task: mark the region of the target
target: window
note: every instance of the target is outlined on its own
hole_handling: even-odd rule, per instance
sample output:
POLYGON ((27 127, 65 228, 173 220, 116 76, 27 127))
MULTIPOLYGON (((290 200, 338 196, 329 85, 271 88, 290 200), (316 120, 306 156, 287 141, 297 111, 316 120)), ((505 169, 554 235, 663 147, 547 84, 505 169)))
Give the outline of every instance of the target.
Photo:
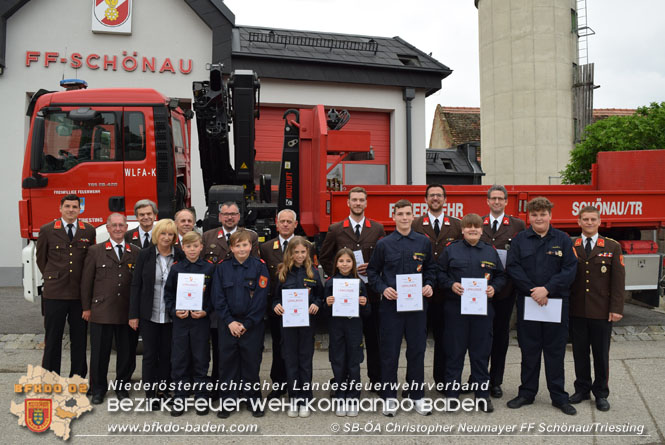
POLYGON ((125 112, 124 117, 125 156, 125 161, 135 161, 145 159, 146 155, 145 128, 145 119, 143 113, 139 112, 125 112))
POLYGON ((69 118, 69 112, 57 111, 59 112, 47 113, 45 117, 43 154, 44 158, 42 172, 61 172, 66 171, 83 162, 100 161, 112 161, 121 160, 117 147, 117 119, 114 112, 95 112, 93 118, 84 120, 69 118))

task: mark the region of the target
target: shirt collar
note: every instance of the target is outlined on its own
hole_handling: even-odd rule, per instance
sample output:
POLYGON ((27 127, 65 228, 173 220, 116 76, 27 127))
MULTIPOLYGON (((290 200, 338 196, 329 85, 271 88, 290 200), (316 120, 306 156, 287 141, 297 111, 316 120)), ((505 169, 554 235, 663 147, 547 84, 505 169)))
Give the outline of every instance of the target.
POLYGON ((285 240, 289 242, 294 238, 295 234, 293 234, 287 239, 284 238, 280 235, 278 236, 280 244, 280 246, 282 246, 285 240))
MULTIPOLYGON (((67 223, 64 219, 65 218, 61 218, 62 224, 65 229, 67 229, 67 225, 71 223, 67 223)), ((74 224, 73 225, 73 229, 76 229, 78 226, 78 219, 75 220, 75 221, 70 224, 74 224)))
MULTIPOLYGON (((596 244, 598 239, 599 234, 597 232, 594 236, 590 237, 592 246, 593 248, 596 244)), ((588 237, 586 235, 582 235, 583 237, 583 244, 586 245, 586 241, 588 237)))
POLYGON ((114 249, 119 245, 122 246, 123 250, 124 250, 125 245, 124 238, 122 242, 118 243, 116 242, 112 239, 110 239, 110 240, 112 244, 114 249))
MULTIPOLYGON (((147 232, 146 232, 144 231, 140 225, 138 226, 139 236, 142 240, 143 239, 146 233, 148 233, 150 236, 150 240, 152 236, 152 228, 147 232)), ((153 227, 154 229, 154 224, 153 227)))
POLYGON ((358 222, 354 221, 349 215, 349 221, 351 225, 351 227, 355 232, 355 229, 356 225, 360 224, 361 231, 364 226, 366 217, 362 216, 364 217, 359 221, 358 222))
POLYGON ((238 227, 237 225, 232 231, 227 231, 224 227, 223 229, 225 237, 227 234, 230 235, 234 234, 237 231, 238 227))
POLYGON ((494 222, 494 221, 498 221, 498 226, 500 226, 505 215, 505 213, 503 213, 497 218, 495 218, 490 212, 489 216, 490 220, 490 227, 492 227, 494 222))
POLYGON ((443 224, 444 215, 443 212, 437 217, 435 217, 432 213, 428 212, 428 217, 432 226, 434 226, 434 221, 437 220, 439 221, 439 226, 440 228, 443 224))

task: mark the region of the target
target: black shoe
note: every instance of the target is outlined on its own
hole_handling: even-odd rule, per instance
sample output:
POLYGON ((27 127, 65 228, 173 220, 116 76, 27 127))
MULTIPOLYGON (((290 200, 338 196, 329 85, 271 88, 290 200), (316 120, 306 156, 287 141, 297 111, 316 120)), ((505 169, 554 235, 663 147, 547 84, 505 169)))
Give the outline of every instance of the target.
POLYGON ((251 410, 252 417, 257 418, 263 417, 265 413, 264 412, 262 409, 258 408, 255 410, 251 410))
POLYGON ((530 400, 522 396, 518 396, 508 402, 507 403, 507 407, 512 409, 516 409, 520 408, 525 405, 529 405, 533 403, 533 400, 530 400))
POLYGON ((576 415, 577 413, 576 409, 569 403, 565 403, 559 404, 552 403, 553 406, 561 410, 564 414, 569 415, 576 415))
POLYGON ((220 409, 217 413, 217 417, 221 419, 226 419, 230 416, 230 412, 229 411, 224 409, 220 409))
POLYGON ((496 398, 500 398, 503 396, 503 392, 501 386, 499 385, 495 385, 490 387, 490 393, 491 397, 496 398))
POLYGON ((477 404, 480 409, 480 410, 486 413, 492 413, 494 410, 494 408, 490 398, 488 397, 483 400, 486 400, 486 405, 477 404))
POLYGON ((607 399, 608 398, 596 398, 596 406, 599 411, 609 411, 610 407, 610 405, 607 399))
POLYGON ((171 416, 174 417, 178 417, 184 414, 185 410, 183 409, 179 409, 173 408, 170 413, 171 416))
POLYGON ((126 399, 129 398, 129 394, 128 391, 124 390, 117 390, 116 393, 117 399, 120 400, 126 399))
POLYGON ((279 390, 273 390, 268 394, 267 398, 268 400, 277 399, 281 398, 285 393, 285 391, 279 390))
POLYGON ((98 405, 103 403, 104 399, 104 395, 102 394, 94 394, 92 397, 91 403, 95 405, 98 405))
POLYGON ((569 399, 569 403, 574 404, 578 404, 585 400, 589 400, 591 398, 590 397, 589 393, 584 394, 586 393, 575 392, 569 399))

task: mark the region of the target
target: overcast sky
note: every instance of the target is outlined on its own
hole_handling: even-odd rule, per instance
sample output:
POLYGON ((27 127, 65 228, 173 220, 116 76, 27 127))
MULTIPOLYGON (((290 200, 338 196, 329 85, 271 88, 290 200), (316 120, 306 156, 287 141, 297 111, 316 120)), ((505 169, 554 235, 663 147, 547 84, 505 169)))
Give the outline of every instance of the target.
MULTIPOLYGON (((474 0, 302 0, 225 0, 226 5, 235 13, 237 25, 243 25, 392 37, 397 35, 452 69, 453 73, 442 82, 442 89, 427 99, 427 127, 426 140, 428 144, 434 110, 437 103, 447 106, 479 106, 478 39, 478 20, 474 0)), ((665 101, 665 28, 662 24, 665 11, 665 0, 587 0, 588 25, 597 33, 589 38, 589 62, 595 63, 595 83, 601 87, 594 92, 594 108, 634 108, 655 101, 665 101)))

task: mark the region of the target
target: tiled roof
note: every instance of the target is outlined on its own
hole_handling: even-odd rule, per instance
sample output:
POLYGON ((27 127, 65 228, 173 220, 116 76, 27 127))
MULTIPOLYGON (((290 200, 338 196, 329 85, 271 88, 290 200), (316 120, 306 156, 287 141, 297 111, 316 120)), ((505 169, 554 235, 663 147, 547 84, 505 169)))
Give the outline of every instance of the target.
POLYGON ((399 37, 392 38, 282 29, 242 26, 236 26, 233 35, 232 52, 234 57, 239 56, 259 57, 337 64, 347 64, 415 71, 436 71, 449 74, 451 70, 440 62, 409 44, 399 37))

